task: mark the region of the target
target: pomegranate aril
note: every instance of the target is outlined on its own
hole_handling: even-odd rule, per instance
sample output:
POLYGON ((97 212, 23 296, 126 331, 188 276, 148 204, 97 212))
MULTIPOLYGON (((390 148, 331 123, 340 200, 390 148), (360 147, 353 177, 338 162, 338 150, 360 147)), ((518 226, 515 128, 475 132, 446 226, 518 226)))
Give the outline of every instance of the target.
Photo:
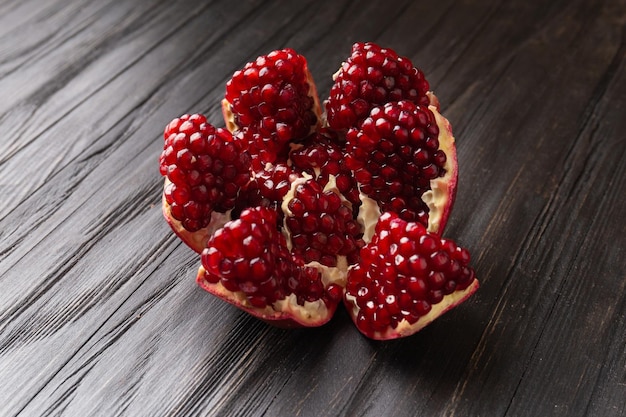
POLYGON ((326 297, 330 303, 336 303, 340 302, 343 296, 343 289, 340 285, 334 284, 330 284, 326 289, 326 297))

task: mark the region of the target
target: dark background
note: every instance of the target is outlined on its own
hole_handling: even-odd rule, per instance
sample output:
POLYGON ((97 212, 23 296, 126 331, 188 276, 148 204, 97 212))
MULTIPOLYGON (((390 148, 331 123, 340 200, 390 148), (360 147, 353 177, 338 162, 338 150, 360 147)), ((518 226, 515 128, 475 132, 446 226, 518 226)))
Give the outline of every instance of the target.
POLYGON ((0 415, 131 416, 200 415, 249 416, 626 416, 626 66, 626 1, 520 1, 443 0, 435 1, 160 1, 0 0, 0 367, 0 415), (226 80, 248 61, 279 47, 292 47, 306 56, 322 98, 328 94, 334 73, 355 41, 373 41, 397 50, 423 69, 454 128, 459 153, 460 179, 456 205, 445 234, 470 249, 482 287, 471 299, 410 339, 375 343, 360 335, 343 309, 324 328, 287 331, 269 327, 199 289, 193 280, 200 260, 172 234, 161 215, 158 163, 164 125, 184 112, 205 112, 214 124, 223 125, 219 104, 226 80))

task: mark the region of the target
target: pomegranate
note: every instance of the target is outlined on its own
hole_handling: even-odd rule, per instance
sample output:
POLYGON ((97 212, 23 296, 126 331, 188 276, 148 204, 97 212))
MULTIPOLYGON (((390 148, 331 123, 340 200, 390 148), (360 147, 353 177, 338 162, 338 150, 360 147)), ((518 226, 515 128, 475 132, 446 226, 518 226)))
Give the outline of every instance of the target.
POLYGON ((226 129, 213 127, 202 114, 184 115, 171 121, 164 130, 165 143, 160 159, 160 172, 165 178, 162 212, 175 233, 200 255, 201 263, 196 279, 202 288, 262 320, 282 327, 319 326, 330 320, 340 303, 345 305, 359 330, 370 339, 389 339, 411 335, 474 293, 478 287, 468 251, 441 236, 454 202, 458 174, 455 141, 449 121, 439 113, 439 102, 421 71, 395 52, 372 43, 357 43, 335 76, 324 114, 305 58, 290 48, 274 51, 247 64, 227 82, 222 108, 226 129))

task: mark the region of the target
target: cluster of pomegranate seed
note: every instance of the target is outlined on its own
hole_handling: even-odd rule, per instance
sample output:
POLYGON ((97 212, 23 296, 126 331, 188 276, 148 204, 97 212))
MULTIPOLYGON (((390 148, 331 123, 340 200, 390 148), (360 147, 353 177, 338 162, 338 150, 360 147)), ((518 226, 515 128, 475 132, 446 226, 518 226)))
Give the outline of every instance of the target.
POLYGON ((284 163, 278 163, 274 165, 268 165, 261 169, 254 171, 249 183, 243 189, 238 202, 242 209, 257 206, 270 207, 275 209, 279 209, 283 199, 291 187, 291 183, 300 176, 291 166, 284 163))
POLYGON ((353 171, 362 192, 380 203, 382 211, 394 211, 406 220, 419 221, 424 225, 428 225, 428 208, 421 197, 430 187, 430 181, 445 174, 446 153, 439 149, 439 130, 432 112, 428 107, 417 105, 408 101, 389 102, 383 106, 374 107, 359 128, 352 128, 347 132, 346 165, 353 171))
POLYGON ((277 212, 270 208, 259 207, 243 210, 238 219, 228 222, 211 237, 201 256, 202 264, 205 269, 205 279, 213 284, 219 282, 228 290, 234 292, 242 292, 253 307, 264 308, 290 294, 295 294, 299 304, 320 300, 325 294, 325 288, 321 280, 321 273, 316 269, 296 262, 289 252, 285 238, 277 228, 277 212))
POLYGON ((319 182, 309 179, 296 185, 294 195, 287 203, 287 214, 285 223, 290 234, 293 247, 292 253, 306 263, 313 262, 318 262, 326 266, 333 267, 337 266, 337 256, 346 256, 349 263, 355 263, 358 258, 358 249, 364 245, 361 226, 357 222, 350 207, 342 201, 341 196, 332 189, 324 190, 319 182))
POLYGON ((429 100, 426 94, 429 89, 429 85, 421 70, 413 66, 410 60, 400 56, 393 50, 381 47, 371 42, 357 43, 353 46, 351 55, 342 65, 335 78, 335 82, 330 91, 330 97, 327 103, 327 117, 329 125, 334 129, 347 129, 356 125, 368 115, 372 107, 395 101, 408 100, 428 107, 429 100))
POLYGON ((334 177, 336 185, 339 191, 346 199, 352 203, 354 209, 357 210, 361 202, 359 196, 359 190, 353 171, 346 166, 345 161, 345 157, 343 148, 338 141, 337 134, 333 131, 329 129, 322 129, 319 131, 311 134, 305 140, 301 142, 301 146, 293 149, 289 156, 294 167, 312 176, 319 182, 321 186, 326 186, 331 176, 334 177))
POLYGON ((446 295, 467 288, 475 278, 473 269, 469 267, 470 255, 467 250, 458 246, 453 242, 428 232, 421 223, 403 221, 394 213, 386 212, 380 218, 376 227, 376 232, 368 246, 361 250, 362 261, 349 271, 346 293, 359 308, 356 323, 360 330, 371 336, 378 332, 383 332, 389 328, 395 329, 401 320, 405 320, 410 324, 414 324, 423 316, 429 313, 433 305, 440 303, 446 295))
POLYGON ((211 213, 215 211, 223 213, 233 208, 241 188, 249 182, 250 172, 250 156, 243 151, 240 143, 234 140, 231 133, 221 128, 214 128, 203 115, 184 115, 170 122, 164 132, 165 144, 160 159, 160 173, 168 178, 169 182, 165 187, 164 196, 170 207, 172 216, 181 222, 188 231, 196 231, 207 226, 211 218, 211 213))
POLYGON ((174 231, 202 257, 196 281, 205 290, 266 321, 283 326, 319 326, 329 321, 342 300, 359 330, 370 338, 387 339, 410 335, 471 295, 478 287, 467 250, 440 236, 451 209, 456 189, 456 150, 449 122, 439 114, 439 104, 422 73, 406 58, 373 43, 357 43, 335 76, 323 115, 306 59, 289 48, 271 52, 243 66, 227 83, 222 108, 226 129, 214 128, 201 114, 185 115, 172 121, 165 129, 165 144, 160 160, 160 173, 165 176, 163 213, 174 231))
POLYGON ((305 58, 291 49, 287 48, 269 53, 245 65, 243 69, 235 72, 232 78, 227 82, 225 98, 229 106, 228 111, 232 112, 235 125, 241 130, 240 137, 247 143, 255 157, 259 159, 259 167, 265 162, 274 162, 277 156, 286 151, 285 145, 292 140, 307 136, 319 120, 315 112, 314 98, 309 95, 311 87, 305 58))

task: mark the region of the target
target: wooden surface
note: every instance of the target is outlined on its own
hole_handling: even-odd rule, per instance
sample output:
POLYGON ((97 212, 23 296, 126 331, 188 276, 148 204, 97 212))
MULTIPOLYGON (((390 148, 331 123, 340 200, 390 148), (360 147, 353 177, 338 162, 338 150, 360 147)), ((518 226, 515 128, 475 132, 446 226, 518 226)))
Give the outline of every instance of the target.
POLYGON ((520 1, 459 0, 423 1, 144 1, 0 0, 0 383, 0 416, 159 416, 174 415, 277 416, 626 416, 626 1, 520 1), (328 94, 332 75, 355 41, 367 40, 392 47, 424 70, 456 132, 461 173, 457 203, 445 234, 470 248, 482 287, 474 297, 412 338, 390 342, 372 342, 359 334, 343 309, 323 328, 286 331, 267 326, 199 289, 193 281, 200 260, 173 235, 163 219, 159 205, 162 180, 157 169, 164 125, 184 112, 205 112, 213 123, 222 125, 219 103, 231 73, 256 56, 281 47, 293 47, 306 56, 322 97, 328 94))

